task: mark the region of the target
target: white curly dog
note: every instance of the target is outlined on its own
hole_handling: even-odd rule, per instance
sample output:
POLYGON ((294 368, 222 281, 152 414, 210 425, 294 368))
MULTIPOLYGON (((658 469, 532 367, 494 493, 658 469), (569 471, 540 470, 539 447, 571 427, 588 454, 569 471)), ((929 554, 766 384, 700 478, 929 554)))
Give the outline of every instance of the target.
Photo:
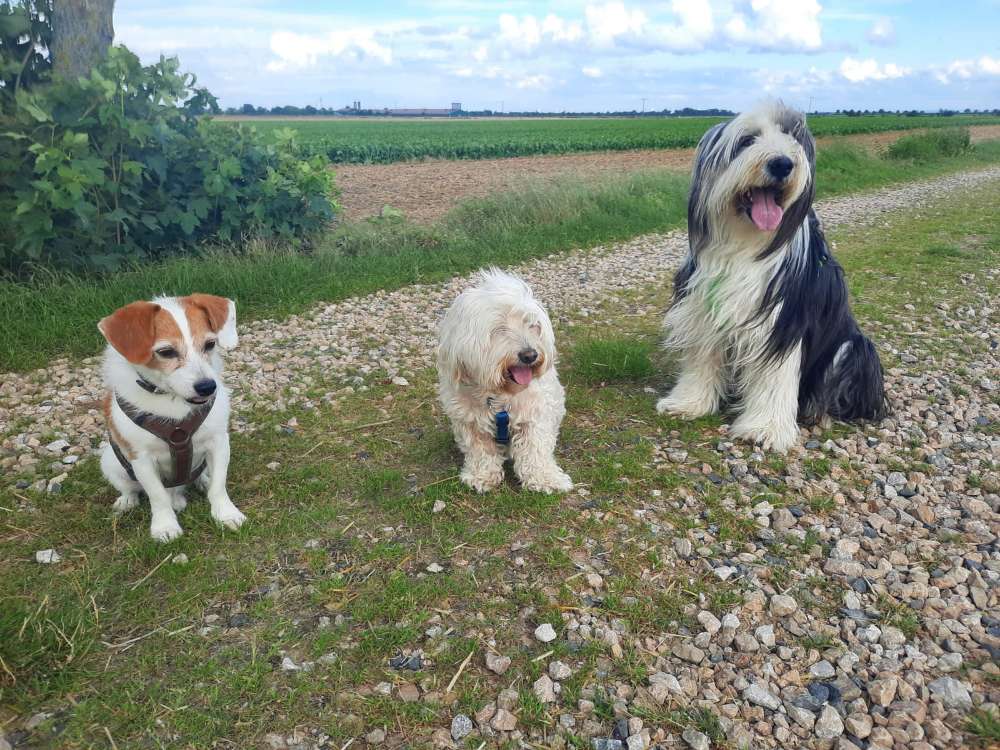
POLYGON ((452 424, 455 439, 465 458, 460 479, 479 493, 498 487, 504 479, 504 460, 509 457, 524 489, 549 493, 572 490, 571 478, 558 466, 554 453, 561 421, 565 414, 565 392, 557 376, 554 333, 547 313, 523 280, 493 268, 479 272, 476 286, 461 293, 447 311, 439 326, 438 368, 440 401, 452 424))

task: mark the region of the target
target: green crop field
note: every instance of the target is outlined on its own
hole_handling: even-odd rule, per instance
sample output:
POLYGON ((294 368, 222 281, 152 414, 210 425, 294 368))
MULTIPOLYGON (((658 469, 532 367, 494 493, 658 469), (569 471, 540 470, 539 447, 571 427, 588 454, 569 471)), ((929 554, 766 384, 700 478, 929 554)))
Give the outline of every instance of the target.
MULTIPOLYGON (((335 163, 387 163, 425 158, 473 159, 610 150, 691 147, 718 118, 693 117, 686 118, 479 119, 425 120, 327 119, 250 120, 256 128, 267 133, 291 127, 311 152, 323 154, 335 163)), ((850 116, 818 115, 809 118, 810 128, 816 136, 845 135, 917 128, 1000 123, 1000 117, 981 115, 940 116, 936 115, 908 116, 896 115, 850 116)))

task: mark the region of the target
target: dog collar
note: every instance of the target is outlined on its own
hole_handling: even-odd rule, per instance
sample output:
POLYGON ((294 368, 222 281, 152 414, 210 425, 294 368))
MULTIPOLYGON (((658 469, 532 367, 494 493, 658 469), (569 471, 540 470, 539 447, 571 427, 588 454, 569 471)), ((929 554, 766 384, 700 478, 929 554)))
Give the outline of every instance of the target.
POLYGON ((164 394, 165 392, 146 379, 140 374, 137 373, 138 377, 136 381, 136 384, 151 394, 160 395, 164 394))
POLYGON ((491 397, 487 399, 487 405, 494 414, 494 439, 498 444, 505 445, 509 444, 510 440, 510 417, 508 412, 505 407, 496 408, 494 404, 494 399, 491 397))

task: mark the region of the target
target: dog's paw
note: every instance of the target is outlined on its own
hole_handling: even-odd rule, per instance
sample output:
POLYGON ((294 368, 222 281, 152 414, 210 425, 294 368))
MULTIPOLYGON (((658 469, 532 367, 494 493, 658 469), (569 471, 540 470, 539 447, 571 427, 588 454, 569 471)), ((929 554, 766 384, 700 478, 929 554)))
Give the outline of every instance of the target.
POLYGON ((119 496, 112 506, 113 513, 120 515, 130 511, 138 505, 138 496, 130 494, 131 495, 123 495, 119 496))
POLYGON ((245 522, 246 517, 231 501, 226 500, 217 510, 213 509, 212 516, 215 521, 221 525, 231 530, 236 530, 245 522))
POLYGON ((671 394, 658 400, 656 404, 656 411, 660 414, 670 414, 685 419, 694 419, 714 413, 716 409, 714 398, 707 398, 699 400, 695 400, 678 397, 675 393, 671 394))
POLYGON ((480 474, 463 471, 460 475, 460 480, 467 486, 481 494, 494 489, 502 483, 503 479, 503 472, 494 472, 486 474, 480 474))
POLYGON ((150 535, 156 541, 165 543, 174 540, 182 535, 183 531, 179 524, 175 518, 170 518, 166 519, 154 519, 151 524, 150 529, 150 535))
POLYGON ((567 492, 573 489, 573 483, 569 475, 557 468, 537 476, 530 476, 522 479, 522 486, 526 489, 532 491, 541 492, 548 494, 567 492))
POLYGON ((783 454, 798 442, 799 434, 797 423, 785 424, 752 425, 738 420, 730 429, 730 433, 733 437, 746 440, 760 445, 766 450, 770 450, 783 454))
POLYGON ((187 508, 187 502, 185 496, 182 494, 177 493, 172 495, 171 500, 172 507, 175 512, 181 512, 187 508))

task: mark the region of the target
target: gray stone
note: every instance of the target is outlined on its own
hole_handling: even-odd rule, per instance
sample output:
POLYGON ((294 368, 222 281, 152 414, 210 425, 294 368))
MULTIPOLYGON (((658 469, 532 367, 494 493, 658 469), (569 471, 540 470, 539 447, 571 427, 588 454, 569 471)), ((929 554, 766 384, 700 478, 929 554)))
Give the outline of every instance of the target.
POLYGON ((488 669, 493 672, 499 675, 504 674, 511 665, 511 661, 510 657, 498 654, 492 651, 487 651, 485 657, 485 662, 488 669))
POLYGON ((509 710, 502 708, 498 708, 489 725, 496 731, 513 731, 517 725, 517 718, 509 710))
POLYGON ((881 636, 879 642, 885 649, 896 649, 902 647, 906 641, 906 637, 900 629, 892 626, 885 626, 882 630, 881 636))
POLYGON ((707 633, 711 636, 718 632, 721 628, 721 622, 714 614, 706 610, 704 610, 698 613, 697 619, 707 633))
POLYGON ((751 703, 773 710, 777 710, 781 705, 780 699, 769 691, 759 683, 753 683, 743 691, 742 695, 743 699, 751 703))
POLYGON ((836 709, 828 705, 821 710, 814 727, 814 731, 817 737, 821 739, 833 739, 839 737, 844 732, 844 724, 836 709))
POLYGON ((770 606, 771 614, 776 617, 784 617, 792 614, 798 609, 798 605, 795 599, 787 595, 777 594, 771 597, 770 606))
POLYGON ((458 714, 453 719, 451 725, 451 735, 453 739, 457 741, 462 739, 468 735, 473 731, 473 722, 469 717, 463 714, 458 714))
POLYGON ((562 661, 557 660, 550 663, 548 669, 549 676, 556 681, 562 681, 567 679, 572 676, 572 669, 562 661))
POLYGON ((928 686, 933 696, 937 697, 946 707, 950 708, 968 710, 972 708, 972 699, 967 685, 951 677, 941 677, 929 683, 928 686))
POLYGON ((814 663, 809 670, 810 677, 817 679, 827 679, 832 678, 836 675, 836 670, 830 662, 826 660, 821 660, 821 661, 814 663))
POLYGON ((685 559, 692 557, 693 553, 693 546, 691 541, 685 538, 675 538, 673 544, 675 552, 680 558, 685 559))
POLYGON ((867 738, 871 733, 873 725, 873 720, 868 714, 861 712, 856 712, 849 714, 845 720, 845 727, 849 733, 861 739, 867 738))
POLYGON ((548 623, 543 623, 537 627, 534 632, 535 638, 541 642, 548 643, 556 639, 557 635, 552 625, 548 623))
POLYGON ((691 729, 687 729, 682 734, 682 738, 692 750, 710 750, 710 741, 708 736, 701 732, 691 729))
POLYGON ((679 658, 694 664, 699 664, 704 660, 705 654, 702 650, 690 643, 681 641, 674 646, 672 653, 679 658))
POLYGON ((789 717, 799 725, 807 730, 811 731, 817 718, 813 712, 807 709, 786 701, 784 704, 789 717))
POLYGON ((556 701, 556 695, 554 689, 554 684, 552 680, 547 674, 543 674, 533 683, 533 692, 540 702, 545 703, 551 703, 556 701))

